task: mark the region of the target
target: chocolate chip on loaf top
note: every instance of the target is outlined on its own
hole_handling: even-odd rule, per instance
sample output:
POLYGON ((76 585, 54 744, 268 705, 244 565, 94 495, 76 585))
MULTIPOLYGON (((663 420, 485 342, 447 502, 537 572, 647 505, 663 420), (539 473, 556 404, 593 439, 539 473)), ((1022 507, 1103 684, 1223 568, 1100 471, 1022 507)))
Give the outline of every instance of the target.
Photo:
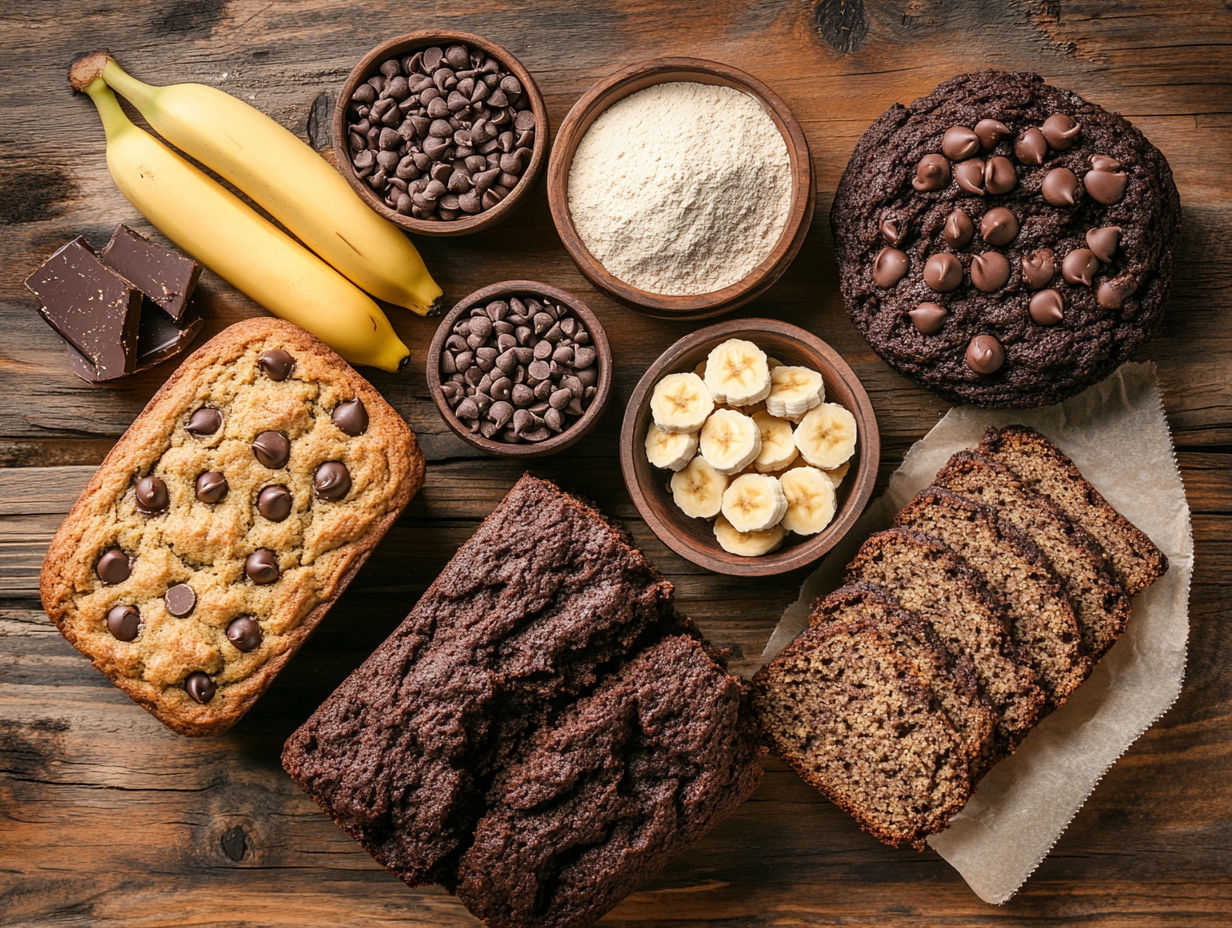
POLYGON ((404 421, 371 386, 325 345, 290 323, 262 317, 233 325, 192 355, 160 390, 104 461, 54 538, 40 578, 44 608, 65 636, 126 693, 179 733, 194 735, 220 732, 238 720, 322 617, 421 483, 424 459, 404 421))
POLYGON ((988 71, 954 77, 908 107, 894 105, 863 134, 840 183, 831 216, 844 296, 851 318, 880 356, 896 370, 953 400, 984 406, 1032 407, 1057 402, 1108 375, 1156 330, 1166 299, 1180 217, 1177 192, 1165 157, 1123 118, 1026 73, 988 71))

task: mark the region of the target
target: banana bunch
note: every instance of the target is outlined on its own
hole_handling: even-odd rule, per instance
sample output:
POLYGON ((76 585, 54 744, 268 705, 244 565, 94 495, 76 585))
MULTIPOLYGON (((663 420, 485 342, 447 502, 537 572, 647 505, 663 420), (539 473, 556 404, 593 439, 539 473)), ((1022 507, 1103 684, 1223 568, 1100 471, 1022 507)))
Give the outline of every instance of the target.
POLYGON ((805 536, 819 533, 832 521, 837 509, 837 488, 848 471, 857 439, 855 418, 841 404, 825 403, 822 374, 807 367, 781 365, 751 342, 733 338, 717 346, 694 371, 666 375, 653 389, 650 403, 652 418, 644 445, 651 465, 674 471, 670 484, 674 502, 688 517, 715 518, 715 537, 726 552, 755 557, 778 549, 789 532, 805 536))

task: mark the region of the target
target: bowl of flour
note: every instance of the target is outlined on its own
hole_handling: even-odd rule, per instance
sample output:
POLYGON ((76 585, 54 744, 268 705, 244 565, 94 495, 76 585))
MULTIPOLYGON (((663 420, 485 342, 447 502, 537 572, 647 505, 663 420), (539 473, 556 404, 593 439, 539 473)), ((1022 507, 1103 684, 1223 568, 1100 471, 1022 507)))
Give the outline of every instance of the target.
POLYGON ((798 252, 813 214, 813 177, 807 142, 791 112, 770 89, 750 75, 717 62, 688 58, 659 58, 631 66, 596 84, 575 104, 561 126, 549 164, 548 185, 551 210, 561 238, 578 267, 595 286, 627 305, 661 318, 703 318, 723 314, 759 296, 777 280, 798 252))

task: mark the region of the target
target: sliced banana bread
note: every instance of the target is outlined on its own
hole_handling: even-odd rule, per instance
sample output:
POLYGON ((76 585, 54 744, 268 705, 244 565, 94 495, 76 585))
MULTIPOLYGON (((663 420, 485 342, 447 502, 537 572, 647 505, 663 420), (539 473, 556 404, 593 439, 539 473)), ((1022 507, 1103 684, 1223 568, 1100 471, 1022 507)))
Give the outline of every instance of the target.
POLYGON ((1001 429, 989 428, 977 451, 1003 464, 1015 473, 1026 486, 1052 500, 1070 519, 1096 539, 1106 553, 1119 580, 1130 598, 1153 583, 1167 570, 1167 559, 1148 537, 1114 509, 1082 475, 1072 461, 1043 436, 1025 426, 1009 426, 1001 429))
POLYGON ((1000 517, 1025 534, 1048 558, 1074 610, 1078 623, 1083 649, 1093 661, 1098 660, 1122 634, 1131 612, 1129 599, 1113 574, 1103 549, 1090 535, 1076 525, 1050 500, 1028 489, 1003 465, 984 456, 965 451, 955 454, 937 476, 934 485, 995 509, 1000 517))
POLYGON ((887 592, 873 583, 859 582, 841 588, 817 603, 810 618, 810 625, 819 627, 859 614, 879 624, 899 652, 911 662, 916 673, 932 692, 939 708, 962 739, 972 782, 988 767, 994 752, 994 735, 997 716, 980 692, 972 662, 966 655, 955 659, 932 628, 916 615, 899 607, 887 592))
POLYGON ((1008 752, 1022 740, 1038 717, 1045 700, 1024 650, 1011 642, 1003 607, 959 556, 936 539, 900 528, 874 534, 863 544, 847 570, 847 582, 867 581, 877 584, 898 603, 930 625, 955 658, 970 657, 982 690, 997 714, 998 752, 1008 752))
POLYGON ((1091 660, 1081 653, 1079 632, 1073 609, 1056 580, 1046 557, 1022 533, 997 516, 993 510, 942 489, 930 488, 921 491, 894 519, 898 526, 934 536, 958 553, 1005 605, 1013 639, 1028 647, 1032 665, 1052 707, 1060 706, 1090 672, 1091 660))
POLYGON ((971 788, 962 740, 934 702, 932 692, 879 624, 852 607, 849 619, 807 629, 753 678, 753 711, 776 753, 803 778, 855 818, 864 829, 892 847, 906 842, 922 850, 926 836, 941 831, 969 799, 971 788))

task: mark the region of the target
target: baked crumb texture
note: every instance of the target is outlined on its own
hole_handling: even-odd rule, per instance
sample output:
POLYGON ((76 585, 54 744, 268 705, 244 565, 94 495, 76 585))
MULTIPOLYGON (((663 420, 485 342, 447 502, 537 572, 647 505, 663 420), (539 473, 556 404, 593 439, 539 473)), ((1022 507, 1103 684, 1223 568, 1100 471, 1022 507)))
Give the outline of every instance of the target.
POLYGON ((63 634, 123 691, 175 731, 189 736, 225 731, 243 715, 327 611, 422 482, 425 462, 410 430, 393 408, 334 352, 294 324, 259 317, 230 326, 187 359, 147 405, 95 474, 52 542, 40 579, 44 609, 63 634), (315 471, 325 462, 342 462, 352 485, 343 498, 327 501, 314 492, 315 471), (270 468, 256 458, 252 445, 262 432, 278 432, 290 442, 286 465, 270 468), (368 414, 368 426, 360 435, 346 435, 330 418, 337 405, 359 398, 368 414), (261 489, 281 485, 291 493, 291 512, 279 522, 266 518, 256 507, 261 489), (167 508, 154 514, 144 514, 136 499, 137 482, 152 475, 166 484, 167 508), (228 625, 243 614, 257 619, 262 639, 253 651, 239 651, 226 636, 228 625), (107 627, 107 613, 121 604, 140 611, 139 632, 132 641, 119 640, 107 627), (104 583, 95 570, 101 556, 116 547, 130 558, 131 574, 120 582, 104 583), (275 581, 258 585, 245 575, 245 559, 262 548, 272 552, 279 572, 275 581), (224 474, 229 489, 218 502, 204 502, 197 497, 197 476, 212 470, 224 474), (290 376, 278 381, 264 373, 257 358, 276 348, 295 359, 290 376), (189 584, 197 600, 185 617, 170 613, 163 596, 176 584, 189 584), (192 414, 207 406, 221 413, 221 428, 196 437, 185 428, 192 414), (208 675, 216 690, 206 703, 195 702, 186 689, 185 679, 198 672, 208 675))
POLYGON ((845 586, 816 604, 807 630, 753 678, 753 710, 773 750, 876 837, 893 846, 906 842, 922 850, 927 836, 942 830, 987 771, 1016 748, 1039 718, 1063 704, 1127 627, 1130 597, 1155 581, 1167 568, 1166 558, 1145 535, 1117 513, 1048 439, 1021 425, 989 430, 977 451, 956 453, 935 479, 896 516, 894 529, 870 536, 848 567, 845 586))

